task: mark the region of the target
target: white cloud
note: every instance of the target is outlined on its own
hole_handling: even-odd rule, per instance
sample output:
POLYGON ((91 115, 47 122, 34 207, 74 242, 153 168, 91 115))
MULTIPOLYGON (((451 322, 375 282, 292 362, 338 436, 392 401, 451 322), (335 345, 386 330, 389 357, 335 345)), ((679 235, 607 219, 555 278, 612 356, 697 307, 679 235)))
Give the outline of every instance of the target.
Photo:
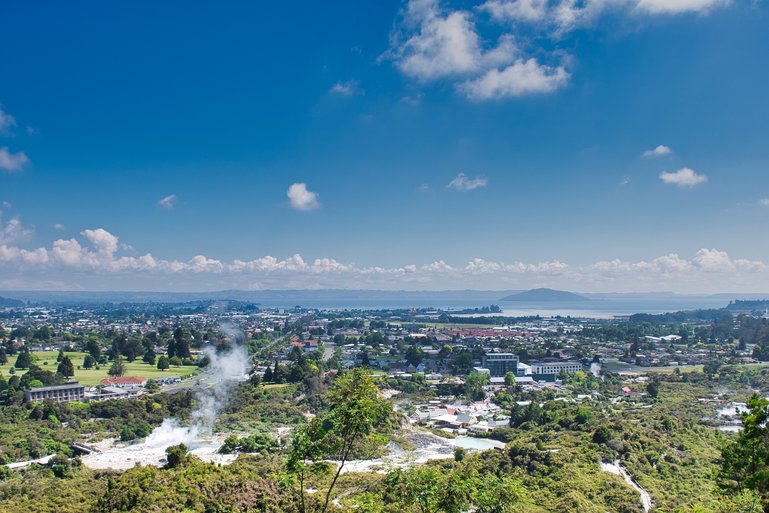
POLYGON ((196 273, 209 272, 221 272, 225 266, 218 260, 208 258, 202 255, 197 255, 190 259, 186 268, 196 273))
POLYGON ((427 273, 451 273, 456 271, 456 269, 448 264, 444 260, 440 260, 421 266, 420 270, 427 273))
POLYGON ((708 180, 707 176, 700 174, 689 168, 682 168, 674 172, 662 172, 659 176, 664 183, 676 185, 680 187, 692 187, 707 182, 708 180))
POLYGON ((763 262, 744 259, 732 259, 727 252, 712 248, 703 248, 698 251, 693 260, 694 264, 704 271, 714 273, 728 273, 738 271, 745 271, 749 272, 764 271, 768 268, 763 262))
POLYGON ((161 199, 157 202, 157 206, 168 210, 173 209, 177 200, 177 196, 175 194, 171 194, 161 199))
POLYGON ((689 12, 702 13, 707 13, 717 7, 728 6, 731 0, 638 0, 635 9, 639 11, 651 14, 677 14, 689 12))
POLYGON ((307 189, 306 183, 294 183, 288 188, 287 193, 291 206, 296 210, 307 211, 320 208, 321 205, 318 200, 318 194, 307 189))
POLYGON ((561 274, 569 268, 568 264, 562 262, 557 260, 530 264, 522 262, 507 263, 490 261, 480 258, 474 258, 465 265, 464 271, 470 274, 495 274, 504 273, 523 274, 527 273, 553 275, 561 274))
POLYGON ((445 8, 439 0, 409 0, 402 12, 391 37, 390 49, 381 57, 389 59, 406 75, 422 83, 443 79, 457 82, 457 90, 476 100, 496 99, 535 93, 551 93, 568 84, 570 75, 563 63, 570 61, 570 56, 555 49, 565 33, 580 28, 587 28, 608 13, 637 18, 693 12, 705 14, 717 7, 728 5, 730 0, 486 0, 475 5, 464 3, 462 9, 445 8), (515 37, 522 32, 526 37, 515 37), (551 62, 549 66, 540 62, 551 62))
POLYGON ((11 153, 8 147, 0 147, 0 170, 11 172, 15 172, 20 170, 29 163, 29 159, 23 151, 15 153, 11 153))
POLYGON ((496 21, 526 21, 530 22, 543 20, 546 16, 548 11, 548 4, 547 0, 489 0, 478 7, 479 10, 488 12, 496 21))
POLYGON ((34 230, 23 225, 18 217, 15 217, 4 223, 2 216, 2 211, 0 211, 0 244, 17 244, 31 239, 34 234, 34 230))
POLYGON ((457 10, 444 12, 440 7, 438 2, 412 1, 408 5, 405 17, 406 29, 412 29, 412 25, 416 25, 416 30, 407 30, 405 35, 399 34, 394 38, 391 50, 387 55, 393 59, 397 67, 404 73, 425 82, 447 77, 466 76, 484 72, 491 68, 509 63, 515 58, 516 48, 511 34, 503 34, 498 38, 497 45, 491 48, 484 48, 480 37, 472 20, 472 12, 457 10))
POLYGON ((2 105, 0 105, 0 135, 8 134, 10 129, 16 125, 16 121, 14 117, 3 110, 2 105))
POLYGON ((362 94, 362 90, 360 88, 360 84, 354 80, 343 82, 336 82, 331 88, 329 92, 332 94, 343 96, 351 96, 355 95, 362 94))
POLYGON ((459 89, 471 99, 480 100, 498 99, 533 94, 550 93, 566 85, 570 76, 562 66, 552 67, 539 64, 536 59, 532 58, 526 61, 520 60, 502 70, 492 69, 480 77, 465 82, 459 85, 459 89))
POLYGON ((769 198, 761 198, 758 203, 762 206, 769 207, 769 198))
POLYGON ((66 231, 66 226, 60 223, 57 223, 53 225, 54 230, 59 231, 66 231))
POLYGON ((17 222, 3 224, 0 242, 0 283, 14 283, 16 287, 29 286, 30 281, 48 284, 53 276, 60 288, 76 288, 85 282, 108 284, 123 280, 136 290, 144 283, 200 283, 207 287, 242 288, 248 283, 258 283, 261 288, 377 288, 395 290, 431 290, 450 288, 495 289, 541 286, 581 290, 585 287, 613 290, 659 290, 663 283, 666 288, 680 287, 687 291, 711 292, 727 290, 766 290, 769 285, 769 267, 765 262, 743 258, 734 258, 722 249, 702 248, 689 260, 675 253, 641 261, 603 260, 591 264, 575 266, 559 260, 536 262, 513 261, 509 263, 474 257, 463 265, 455 265, 443 259, 420 265, 411 263, 392 267, 362 266, 327 257, 306 260, 298 253, 283 259, 272 256, 226 262, 200 254, 185 261, 156 259, 150 252, 140 256, 123 255, 125 248, 117 236, 102 228, 83 230, 77 238, 54 240, 50 247, 24 248, 19 245, 27 238, 17 222))
POLYGON ((418 33, 407 39, 397 50, 396 64, 406 74, 425 81, 456 74, 464 74, 475 70, 479 64, 481 50, 479 39, 469 18, 469 13, 456 11, 444 17, 433 10, 426 14, 418 33))
POLYGON ((430 190, 430 185, 426 183, 422 183, 421 185, 420 183, 419 189, 421 192, 425 192, 430 190))
POLYGON ((460 173, 452 180, 447 184, 447 188, 459 191, 471 191, 488 185, 488 179, 479 176, 473 179, 468 178, 465 173, 460 173))
POLYGON ((653 149, 649 150, 643 152, 642 157, 647 158, 656 157, 668 155, 672 153, 672 149, 667 146, 663 145, 659 145, 653 149))
POLYGON ((80 233, 90 242, 94 245, 99 253, 106 255, 112 255, 118 250, 118 237, 115 236, 102 228, 98 228, 93 230, 87 229, 80 233))

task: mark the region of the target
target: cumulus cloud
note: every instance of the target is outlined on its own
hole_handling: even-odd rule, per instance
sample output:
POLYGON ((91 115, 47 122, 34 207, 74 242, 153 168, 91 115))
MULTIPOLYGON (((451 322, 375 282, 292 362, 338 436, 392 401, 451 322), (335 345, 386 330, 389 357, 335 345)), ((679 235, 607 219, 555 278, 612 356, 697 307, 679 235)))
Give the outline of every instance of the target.
POLYGON ((309 190, 308 189, 305 183, 294 183, 287 189, 287 196, 293 209, 301 211, 308 211, 318 209, 321 205, 318 199, 318 194, 309 190))
POLYGON ((438 1, 413 0, 407 5, 401 30, 395 33, 390 51, 386 54, 403 73, 424 83, 446 78, 461 80, 457 90, 478 99, 542 92, 531 83, 521 88, 521 72, 520 53, 512 33, 502 33, 492 45, 486 44, 478 33, 471 11, 443 9, 438 1), (487 89, 496 85, 497 91, 484 97, 484 85, 487 89), (502 73, 501 78, 495 76, 493 72, 502 73), (474 85, 474 81, 479 81, 479 85, 474 85))
POLYGON ((166 196, 161 199, 157 202, 157 206, 168 210, 173 209, 177 200, 177 196, 174 194, 166 196))
POLYGON ((676 14, 692 12, 705 14, 715 8, 725 6, 729 4, 731 0, 638 0, 635 7, 636 11, 652 14, 676 14))
POLYGON ((465 265, 464 271, 471 274, 493 274, 504 273, 525 274, 525 273, 554 275, 561 274, 569 268, 568 264, 562 262, 557 260, 538 263, 534 264, 519 262, 509 263, 490 261, 480 258, 474 258, 465 265))
POLYGON ((464 173, 459 173, 456 177, 447 184, 447 188, 459 191, 470 191, 487 186, 488 180, 485 178, 478 176, 475 178, 471 179, 464 173))
POLYGON ((118 238, 109 232, 102 228, 98 228, 93 230, 89 229, 85 230, 81 233, 86 239, 92 243, 99 253, 107 255, 112 255, 118 250, 118 238))
POLYGON ((525 61, 519 60, 503 69, 491 69, 478 78, 467 81, 459 85, 459 89, 467 95, 471 100, 485 100, 519 96, 531 94, 550 93, 567 84, 570 76, 568 72, 561 66, 555 67, 541 65, 536 59, 532 58, 525 61))
POLYGON ((357 95, 362 93, 359 82, 354 80, 343 82, 336 82, 331 88, 329 92, 332 94, 342 96, 352 96, 357 95))
MULTIPOLYGON (((479 67, 482 56, 480 41, 470 17, 470 13, 462 11, 454 11, 442 16, 437 2, 422 2, 418 15, 413 8, 411 14, 412 19, 419 17, 419 29, 393 50, 396 64, 405 74, 426 81, 457 74, 463 74, 474 71, 479 67)), ((416 6, 418 2, 411 2, 410 7, 416 6)))
POLYGON ((2 211, 0 211, 0 244, 15 244, 26 241, 32 238, 34 230, 23 225, 18 217, 15 217, 6 222, 3 222, 3 218, 2 211))
POLYGON ((16 153, 11 152, 8 147, 0 147, 0 170, 4 171, 13 172, 20 171, 23 167, 29 163, 29 159, 23 151, 20 151, 16 153))
POLYGON ((526 21, 531 22, 544 20, 548 12, 548 0, 489 0, 478 7, 479 10, 488 12, 496 21, 526 21))
POLYGON ((647 158, 658 157, 668 155, 672 153, 672 149, 667 146, 663 145, 659 145, 653 149, 649 150, 643 152, 642 157, 647 158))
POLYGON ((0 282, 11 279, 17 286, 24 286, 24 280, 41 275, 41 283, 50 283, 50 275, 71 288, 94 276, 106 281, 124 278, 131 283, 153 283, 166 277, 173 283, 183 283, 193 279, 205 284, 216 283, 242 289, 246 283, 256 283, 263 288, 377 288, 397 290, 434 288, 458 288, 491 289, 548 286, 579 290, 579 286, 603 286, 615 291, 644 288, 658 291, 661 283, 666 287, 679 286, 697 290, 717 291, 736 286, 753 289, 769 287, 769 267, 764 261, 733 257, 721 248, 701 248, 690 258, 671 253, 647 260, 627 261, 618 259, 598 261, 588 265, 572 265, 557 259, 539 262, 505 262, 476 257, 460 265, 441 259, 420 265, 411 263, 391 267, 358 265, 328 257, 307 260, 298 253, 282 259, 271 256, 225 262, 199 253, 186 261, 158 259, 149 253, 139 256, 121 254, 125 249, 117 236, 102 228, 85 229, 76 237, 54 240, 49 247, 26 248, 21 245, 30 238, 19 221, 16 219, 0 224, 0 282))
POLYGON ((11 115, 4 111, 2 105, 0 105, 0 135, 4 135, 8 134, 11 128, 16 126, 16 122, 15 117, 11 115))
POLYGON ((674 172, 662 172, 659 176, 664 183, 671 184, 681 187, 693 187, 697 185, 702 184, 708 181, 707 176, 700 174, 689 168, 682 168, 674 172))
POLYGON ((391 60, 402 73, 423 83, 439 80, 455 81, 457 91, 476 101, 555 92, 568 84, 571 76, 563 64, 571 58, 554 48, 566 32, 589 27, 609 12, 637 18, 694 12, 705 14, 718 7, 727 5, 729 0, 490 0, 474 4, 463 4, 463 8, 452 8, 437 0, 409 0, 403 9, 392 33, 390 49, 381 57, 391 60), (530 37, 532 31, 540 37, 530 37), (527 37, 515 37, 522 32, 527 37))

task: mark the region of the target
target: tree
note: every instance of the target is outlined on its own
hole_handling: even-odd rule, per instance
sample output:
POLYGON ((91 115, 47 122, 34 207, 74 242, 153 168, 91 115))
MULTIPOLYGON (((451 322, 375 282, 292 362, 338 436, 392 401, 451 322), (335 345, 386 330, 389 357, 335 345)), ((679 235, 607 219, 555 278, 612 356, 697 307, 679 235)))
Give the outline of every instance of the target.
POLYGON ((424 357, 424 353, 420 347, 413 345, 406 350, 405 356, 406 362, 415 367, 422 363, 424 357))
POLYGON ((657 398, 659 394, 659 385, 656 381, 652 380, 647 384, 646 389, 648 395, 652 398, 657 398))
POLYGON ((180 326, 175 329, 173 334, 174 348, 174 352, 175 353, 171 354, 171 344, 169 344, 169 357, 177 356, 181 358, 185 358, 190 357, 189 344, 185 336, 183 328, 180 326))
POLYGON ((182 358, 187 358, 191 356, 189 345, 188 341, 184 338, 177 340, 176 345, 176 352, 175 356, 182 358))
POLYGON ((155 365, 156 361, 156 357, 155 352, 151 349, 147 349, 143 356, 143 362, 144 362, 150 365, 155 365))
POLYGON ((454 355, 449 364, 455 375, 463 375, 468 373, 472 370, 474 363, 474 359, 472 353, 468 351, 463 351, 454 355))
POLYGON ((490 377, 488 374, 475 372, 471 372, 466 378, 465 387, 465 394, 467 398, 473 401, 477 401, 482 400, 485 396, 484 386, 488 385, 490 381, 490 377))
POLYGON ((167 462, 165 466, 168 469, 177 467, 181 465, 187 461, 188 457, 188 447, 182 443, 177 445, 168 447, 166 450, 166 456, 167 462))
POLYGON ((455 470, 449 470, 433 465, 419 465, 406 470, 397 470, 388 474, 387 481, 390 486, 398 491, 399 498, 410 508, 415 503, 421 513, 459 513, 470 509, 472 495, 474 489, 479 488, 476 476, 471 474, 455 470))
POLYGON ((89 369, 93 367, 96 363, 95 359, 92 355, 88 354, 84 357, 83 366, 84 369, 89 369))
POLYGON ((70 358, 65 355, 61 360, 56 371, 60 374, 65 377, 70 377, 74 376, 74 366, 70 358))
POLYGON ((165 370, 169 368, 170 366, 170 361, 168 357, 164 355, 163 355, 158 358, 157 363, 157 368, 160 370, 165 370))
POLYGON ((4 347, 0 347, 0 365, 4 365, 8 363, 8 358, 4 347))
POLYGON ((337 378, 328 394, 329 408, 325 414, 316 417, 309 423, 298 428, 293 436, 287 467, 290 473, 300 479, 299 490, 302 500, 302 512, 306 511, 304 501, 304 478, 307 461, 317 461, 333 455, 332 459, 340 463, 326 493, 321 512, 325 512, 330 502, 332 492, 354 445, 371 434, 376 429, 389 427, 389 422, 392 412, 391 404, 380 398, 373 376, 365 370, 357 368, 337 378))
POLYGON ((89 353, 94 359, 94 360, 98 360, 101 354, 101 350, 99 344, 97 340, 93 338, 89 338, 85 345, 85 351, 89 353))
POLYGON ((484 477, 481 485, 476 487, 473 494, 473 501, 476 507, 476 513, 507 513, 516 510, 525 492, 525 489, 519 480, 511 476, 505 476, 499 477, 492 474, 484 477))
POLYGON ((28 369, 31 365, 31 356, 28 349, 24 348, 19 354, 15 363, 14 367, 20 369, 28 369))
POLYGON ((175 356, 176 352, 176 343, 174 339, 170 339, 168 345, 167 350, 167 354, 169 358, 175 356))
POLYGON ((123 362, 122 357, 118 355, 115 359, 108 371, 108 375, 115 377, 123 376, 126 371, 125 365, 123 362))
POLYGON ((504 382, 507 387, 514 387, 516 382, 515 381, 516 376, 514 372, 510 371, 508 372, 507 372, 504 378, 504 382))
POLYGON ((719 477, 725 487, 740 490, 755 490, 765 497, 769 494, 769 439, 769 428, 767 424, 769 417, 769 400, 754 393, 747 403, 748 411, 740 413, 743 428, 734 439, 726 444, 722 451, 722 466, 719 477))

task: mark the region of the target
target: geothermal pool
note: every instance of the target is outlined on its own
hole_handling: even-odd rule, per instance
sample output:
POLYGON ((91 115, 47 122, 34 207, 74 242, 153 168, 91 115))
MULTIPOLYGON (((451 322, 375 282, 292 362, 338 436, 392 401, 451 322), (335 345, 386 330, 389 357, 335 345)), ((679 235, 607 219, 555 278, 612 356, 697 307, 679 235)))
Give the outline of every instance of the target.
POLYGON ((154 430, 142 443, 123 443, 110 439, 94 446, 102 452, 89 454, 82 457, 83 464, 92 469, 104 469, 125 470, 131 468, 137 464, 145 465, 162 466, 165 462, 165 449, 183 442, 190 448, 190 453, 204 461, 225 464, 231 463, 238 456, 232 454, 224 455, 217 452, 224 440, 224 436, 207 436, 201 433, 194 427, 182 427, 175 420, 165 419, 163 424, 154 430))
MULTIPOLYGON (((237 458, 236 454, 218 454, 218 450, 226 435, 206 435, 194 427, 186 427, 179 425, 174 419, 166 419, 163 424, 154 430, 142 443, 123 443, 110 439, 94 445, 100 452, 81 457, 83 464, 92 469, 126 470, 138 464, 145 465, 162 466, 165 462, 165 450, 170 446, 184 443, 190 448, 190 453, 204 461, 227 465, 231 463, 237 458)), ((389 454, 381 458, 366 460, 353 460, 345 465, 344 472, 359 471, 380 471, 394 467, 403 467, 435 459, 452 458, 454 449, 459 446, 469 451, 481 451, 496 448, 504 448, 505 444, 494 440, 462 436, 452 439, 443 438, 428 432, 413 430, 406 433, 404 437, 414 446, 414 450, 404 450, 391 443, 389 454)))

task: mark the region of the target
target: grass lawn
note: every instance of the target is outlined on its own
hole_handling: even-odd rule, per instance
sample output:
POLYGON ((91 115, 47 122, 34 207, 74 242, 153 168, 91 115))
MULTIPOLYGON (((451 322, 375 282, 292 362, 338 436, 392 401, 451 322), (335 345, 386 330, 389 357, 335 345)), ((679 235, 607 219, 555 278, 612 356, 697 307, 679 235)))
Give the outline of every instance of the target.
MULTIPOLYGON (((621 372, 644 373, 664 373, 668 374, 673 373, 677 367, 682 373, 695 371, 699 372, 703 372, 703 365, 664 366, 662 367, 644 367, 616 361, 611 361, 602 363, 602 367, 609 371, 623 373, 621 372)), ((739 364, 735 367, 742 368, 760 368, 769 366, 769 363, 757 363, 755 364, 739 364)))
POLYGON ((283 384, 267 383, 269 384, 264 384, 262 385, 264 389, 268 390, 273 389, 278 389, 285 388, 289 386, 289 384, 283 384))
MULTIPOLYGON (((155 365, 150 366, 138 359, 133 362, 124 361, 126 372, 125 376, 137 376, 149 378, 157 378, 169 376, 179 376, 183 378, 197 370, 197 366, 189 366, 171 367, 164 371, 158 370, 155 365)), ((82 365, 86 353, 76 352, 72 353, 65 353, 72 361, 75 368, 74 379, 87 386, 99 384, 100 380, 108 376, 107 372, 111 366, 111 362, 96 369, 95 367, 87 370, 77 367, 82 365)), ((33 360, 37 359, 35 363, 45 370, 56 371, 58 364, 56 360, 58 355, 58 351, 47 351, 45 352, 32 352, 33 360)), ((9 355, 9 363, 0 366, 0 371, 7 380, 10 375, 9 370, 16 361, 16 355, 9 355)), ((21 376, 26 370, 17 370, 17 375, 21 376)))

